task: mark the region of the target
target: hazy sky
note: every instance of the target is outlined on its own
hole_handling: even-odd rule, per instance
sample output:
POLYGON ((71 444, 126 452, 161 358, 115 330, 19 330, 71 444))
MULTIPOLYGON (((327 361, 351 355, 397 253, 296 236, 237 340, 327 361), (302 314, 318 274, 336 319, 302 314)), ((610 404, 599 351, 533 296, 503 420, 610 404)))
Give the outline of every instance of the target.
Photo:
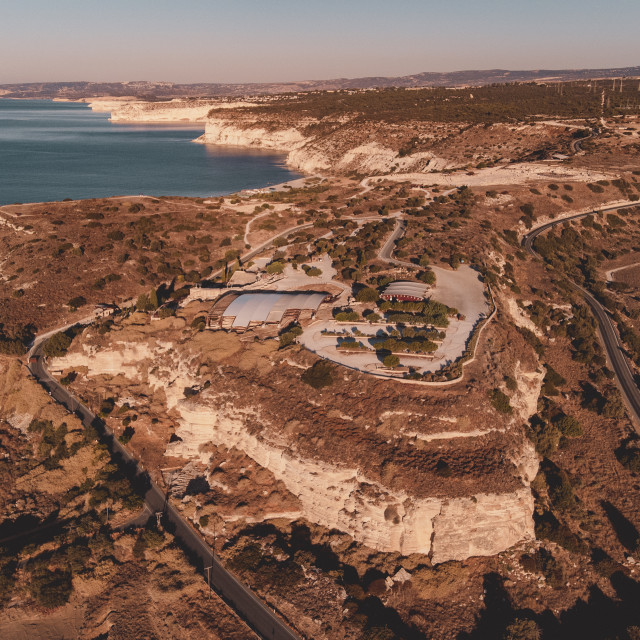
POLYGON ((498 68, 515 69, 602 67, 640 65, 640 0, 181 0, 0 0, 0 83, 85 80, 101 81, 162 80, 177 82, 264 82, 376 75, 405 75, 419 72, 498 68))

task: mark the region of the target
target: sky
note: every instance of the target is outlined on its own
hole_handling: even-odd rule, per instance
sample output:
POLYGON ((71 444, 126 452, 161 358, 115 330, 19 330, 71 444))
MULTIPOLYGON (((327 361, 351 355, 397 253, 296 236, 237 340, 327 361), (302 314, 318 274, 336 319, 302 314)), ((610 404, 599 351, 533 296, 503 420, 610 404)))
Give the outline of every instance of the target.
POLYGON ((0 0, 0 83, 75 81, 121 81, 142 80, 180 82, 270 82, 369 76, 398 76, 423 72, 497 68, 522 69, 602 68, 640 65, 639 0, 394 0, 9 0, 0 0))

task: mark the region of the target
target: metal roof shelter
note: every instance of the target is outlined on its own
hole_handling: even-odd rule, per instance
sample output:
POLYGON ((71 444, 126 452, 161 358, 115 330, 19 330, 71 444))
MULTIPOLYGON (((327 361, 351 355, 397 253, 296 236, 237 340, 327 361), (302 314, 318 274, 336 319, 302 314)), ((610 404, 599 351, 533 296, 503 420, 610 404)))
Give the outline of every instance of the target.
POLYGON ((220 327, 241 331, 245 330, 251 326, 256 326, 264 324, 280 324, 285 317, 292 321, 298 319, 302 313, 313 316, 328 294, 324 292, 285 292, 270 291, 266 292, 249 292, 238 295, 229 295, 226 302, 227 295, 216 303, 215 317, 210 313, 211 325, 216 324, 220 327))
POLYGON ((410 281, 397 281, 389 284, 381 294, 381 298, 386 300, 421 301, 428 297, 429 286, 423 283, 410 281))

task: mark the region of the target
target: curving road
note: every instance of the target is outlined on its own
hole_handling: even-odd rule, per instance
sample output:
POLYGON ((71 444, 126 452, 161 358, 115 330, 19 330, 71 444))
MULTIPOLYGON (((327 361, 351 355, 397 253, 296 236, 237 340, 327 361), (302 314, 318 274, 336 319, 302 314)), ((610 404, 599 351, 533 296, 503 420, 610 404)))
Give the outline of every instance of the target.
POLYGON ((29 369, 55 400, 77 415, 84 425, 93 427, 108 447, 112 458, 142 490, 146 506, 151 513, 162 512, 165 525, 180 541, 199 569, 205 571, 207 567, 212 567, 211 585, 216 591, 251 628, 262 638, 272 640, 298 640, 298 636, 261 600, 221 564, 220 560, 193 527, 169 502, 166 495, 151 479, 149 475, 103 421, 51 377, 46 367, 43 351, 46 335, 37 339, 29 353, 29 369))
MULTIPOLYGON (((592 294, 579 285, 568 279, 570 286, 584 298, 597 320, 601 337, 610 363, 614 371, 620 389, 630 410, 636 431, 640 432, 640 391, 626 357, 613 322, 607 311, 592 294)), ((533 246, 536 238, 555 225, 564 223, 565 221, 579 219, 600 212, 613 211, 636 207, 638 203, 614 206, 566 217, 544 224, 525 235, 522 240, 522 246, 533 257, 540 258, 533 246)))

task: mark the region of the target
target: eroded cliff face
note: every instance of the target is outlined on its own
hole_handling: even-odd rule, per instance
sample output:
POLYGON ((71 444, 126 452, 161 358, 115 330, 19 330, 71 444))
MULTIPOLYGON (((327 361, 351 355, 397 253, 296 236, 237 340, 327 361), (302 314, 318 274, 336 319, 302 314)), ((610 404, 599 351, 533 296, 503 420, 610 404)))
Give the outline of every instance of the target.
POLYGON ((313 173, 330 171, 340 174, 354 171, 370 174, 381 174, 393 171, 426 171, 447 168, 448 162, 429 153, 417 153, 402 158, 397 151, 372 138, 364 128, 348 122, 330 131, 315 132, 314 126, 319 124, 314 120, 299 119, 291 122, 280 121, 262 122, 258 119, 235 114, 231 117, 213 116, 206 121, 205 133, 195 141, 206 144, 220 144, 269 149, 287 153, 287 162, 292 168, 305 173, 313 173))
POLYGON ((532 521, 533 501, 530 490, 524 486, 518 491, 501 494, 478 494, 462 498, 417 498, 404 492, 397 492, 369 479, 358 469, 343 468, 328 462, 297 457, 292 449, 263 435, 257 436, 248 432, 245 422, 248 417, 259 418, 259 408, 238 410, 225 396, 212 393, 201 395, 198 401, 179 402, 180 426, 175 434, 182 440, 169 445, 167 453, 191 459, 199 458, 206 463, 208 456, 204 447, 208 442, 240 449, 260 465, 269 470, 301 501, 305 519, 331 529, 337 529, 348 533, 356 540, 376 550, 408 555, 418 553, 431 555, 434 562, 465 559, 471 556, 496 554, 524 539, 533 537, 532 521))
MULTIPOLYGON (((238 450, 274 475, 301 504, 303 517, 311 522, 347 533, 360 542, 378 551, 428 554, 435 563, 481 555, 494 555, 521 541, 533 538, 533 500, 528 484, 538 468, 535 453, 527 440, 512 447, 512 459, 520 479, 504 490, 482 491, 482 483, 469 495, 443 495, 443 490, 422 486, 420 494, 390 486, 371 475, 369 469, 346 465, 338 460, 302 454, 296 442, 296 427, 283 431, 253 398, 229 389, 222 390, 214 384, 189 400, 182 395, 185 387, 198 384, 198 356, 182 351, 171 343, 155 340, 147 343, 114 342, 105 350, 86 345, 53 362, 51 368, 84 370, 88 376, 103 375, 123 376, 139 385, 143 381, 153 392, 164 392, 166 410, 176 417, 175 439, 166 446, 166 456, 200 463, 206 470, 210 459, 209 445, 238 450)), ((522 381, 520 397, 515 399, 520 419, 529 412, 533 396, 537 397, 542 377, 540 373, 518 372, 522 381)), ((208 468, 207 479, 213 484, 213 468, 208 468)))
MULTIPOLYGON (((211 101, 188 100, 174 100, 167 102, 149 102, 134 100, 129 101, 117 100, 97 100, 88 104, 93 111, 111 112, 110 120, 114 122, 133 123, 203 123, 207 120, 208 114, 212 107, 211 101)), ((230 102, 217 104, 216 108, 229 109, 252 106, 250 102, 230 102)))

